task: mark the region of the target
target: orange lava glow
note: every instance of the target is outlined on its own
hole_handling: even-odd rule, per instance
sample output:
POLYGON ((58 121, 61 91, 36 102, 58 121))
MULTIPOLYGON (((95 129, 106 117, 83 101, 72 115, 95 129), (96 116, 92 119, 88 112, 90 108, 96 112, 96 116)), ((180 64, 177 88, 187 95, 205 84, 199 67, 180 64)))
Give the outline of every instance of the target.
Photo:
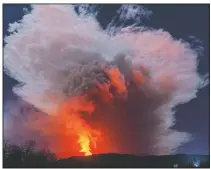
MULTIPOLYGON (((120 71, 116 68, 110 68, 105 70, 105 73, 108 75, 110 83, 100 83, 96 82, 94 86, 90 88, 80 95, 69 98, 61 105, 54 115, 40 118, 39 120, 32 120, 30 124, 33 128, 41 131, 47 137, 52 138, 49 144, 50 149, 55 153, 57 157, 62 158, 73 156, 82 155, 87 156, 91 155, 95 153, 102 153, 109 150, 115 150, 109 146, 109 144, 104 140, 108 139, 109 132, 106 132, 106 138, 102 138, 103 131, 107 131, 106 126, 98 128, 91 128, 93 127, 89 121, 89 116, 92 116, 98 106, 97 103, 104 104, 110 104, 115 96, 115 94, 120 95, 125 94, 127 91, 125 84, 125 79, 121 77, 120 71), (112 92, 111 88, 115 88, 114 93, 112 92), (97 148, 97 141, 99 141, 99 145, 97 148)), ((137 71, 133 71, 134 79, 136 83, 143 83, 145 80, 144 75, 137 71)))
POLYGON ((90 147, 90 140, 87 134, 85 133, 79 133, 79 138, 78 143, 79 143, 81 148, 80 152, 84 153, 85 156, 93 155, 92 154, 90 147))
POLYGON ((120 71, 116 68, 110 68, 112 69, 107 69, 106 72, 108 75, 110 79, 111 85, 115 87, 117 91, 118 94, 122 94, 126 92, 126 88, 124 79, 121 77, 121 75, 120 71))
POLYGON ((94 105, 91 101, 87 100, 85 96, 81 97, 76 97, 73 99, 71 99, 64 104, 60 110, 61 111, 57 114, 63 116, 66 121, 66 129, 69 130, 73 130, 74 134, 75 132, 78 138, 77 142, 80 146, 80 150, 78 150, 86 156, 91 155, 93 155, 92 154, 90 146, 91 142, 93 142, 93 144, 96 144, 94 139, 92 139, 93 135, 92 129, 90 128, 83 118, 80 117, 80 113, 83 112, 89 115, 94 111, 94 105))

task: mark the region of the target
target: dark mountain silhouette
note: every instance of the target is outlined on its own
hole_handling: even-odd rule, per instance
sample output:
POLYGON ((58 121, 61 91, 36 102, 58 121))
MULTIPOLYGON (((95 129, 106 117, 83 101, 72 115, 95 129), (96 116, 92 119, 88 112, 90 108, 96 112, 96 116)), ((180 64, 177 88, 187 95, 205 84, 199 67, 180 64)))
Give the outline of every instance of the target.
POLYGON ((209 167, 209 155, 190 155, 180 154, 176 155, 156 156, 138 156, 126 154, 97 154, 99 155, 95 155, 84 157, 73 157, 66 159, 59 160, 55 163, 55 167, 140 167, 147 167, 147 168, 151 167, 155 168, 159 167, 173 167, 177 165, 179 167, 194 167, 194 158, 197 157, 200 159, 200 167, 209 167))
POLYGON ((194 163, 198 162, 199 166, 197 167, 210 168, 210 159, 209 155, 193 155, 179 154, 175 155, 155 156, 136 156, 136 155, 112 153, 106 154, 96 154, 89 156, 83 157, 85 156, 72 157, 65 159, 56 159, 56 156, 52 153, 46 150, 39 150, 39 151, 35 149, 35 142, 31 141, 28 142, 23 145, 14 145, 4 141, 3 156, 3 168, 20 168, 31 167, 35 168, 39 167, 46 168, 44 167, 58 168, 62 168, 95 167, 136 167, 140 168, 144 167, 148 168, 150 167, 155 168, 170 167, 168 168, 177 167, 194 167, 194 163))

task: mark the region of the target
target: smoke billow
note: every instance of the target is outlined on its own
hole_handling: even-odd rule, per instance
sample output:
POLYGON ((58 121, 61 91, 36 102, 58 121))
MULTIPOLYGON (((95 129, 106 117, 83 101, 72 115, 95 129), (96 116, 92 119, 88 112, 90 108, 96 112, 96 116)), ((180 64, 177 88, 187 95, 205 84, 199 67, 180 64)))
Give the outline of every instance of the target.
POLYGON ((76 155, 80 152, 86 154, 111 152, 141 154, 167 154, 175 152, 178 147, 190 139, 190 134, 183 132, 179 132, 171 129, 175 122, 173 107, 185 103, 196 97, 197 90, 203 85, 204 79, 197 72, 197 52, 191 49, 189 44, 181 40, 174 39, 169 33, 162 30, 155 30, 136 26, 144 19, 153 13, 140 6, 123 5, 117 12, 117 16, 112 20, 106 29, 102 29, 96 18, 97 8, 86 5, 77 6, 36 5, 19 21, 14 23, 9 26, 10 35, 5 38, 4 57, 5 72, 21 83, 12 90, 23 100, 10 106, 7 112, 11 112, 10 120, 6 120, 5 137, 10 138, 16 142, 34 138, 40 147, 47 147, 60 157, 76 155), (125 26, 128 20, 132 20, 135 24, 125 26), (117 18, 121 26, 115 25, 117 18))

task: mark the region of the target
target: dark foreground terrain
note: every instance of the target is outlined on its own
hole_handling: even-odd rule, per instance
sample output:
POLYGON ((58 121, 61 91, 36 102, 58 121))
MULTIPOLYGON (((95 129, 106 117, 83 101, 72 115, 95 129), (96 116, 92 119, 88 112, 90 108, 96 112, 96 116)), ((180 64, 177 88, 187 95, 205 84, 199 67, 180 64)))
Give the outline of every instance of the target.
POLYGON ((149 168, 161 168, 170 167, 168 168, 177 167, 195 167, 210 168, 210 155, 190 155, 180 154, 176 155, 156 156, 138 156, 126 154, 98 154, 90 156, 84 157, 73 157, 65 159, 57 159, 54 153, 44 149, 38 151, 35 147, 36 144, 35 141, 31 140, 21 145, 17 145, 11 144, 8 140, 4 140, 3 149, 3 168, 37 168, 39 167, 44 168, 48 167, 49 168, 70 168, 97 167, 101 168, 108 167, 135 167, 142 168, 140 167, 149 168))
POLYGON ((28 161, 24 164, 24 163, 16 165, 12 162, 8 163, 4 163, 4 167, 44 167, 61 168, 82 167, 148 167, 155 167, 153 168, 162 167, 196 167, 194 164, 196 160, 195 161, 196 157, 200 162, 200 166, 197 167, 209 168, 210 164, 209 156, 207 155, 186 155, 180 154, 180 155, 158 156, 138 156, 122 154, 98 154, 100 155, 95 155, 84 157, 72 157, 67 159, 63 159, 52 161, 43 161, 39 163, 35 163, 28 161))
MULTIPOLYGON (((144 157, 131 155, 121 154, 102 154, 98 155, 95 155, 87 157, 74 157, 67 159, 60 160, 55 163, 55 167, 173 167, 176 163, 178 167, 194 167, 194 157, 197 157, 196 156, 184 155, 179 155, 159 156, 146 156, 144 157)), ((200 158, 201 164, 200 162, 200 167, 209 167, 209 156, 197 156, 200 158)))

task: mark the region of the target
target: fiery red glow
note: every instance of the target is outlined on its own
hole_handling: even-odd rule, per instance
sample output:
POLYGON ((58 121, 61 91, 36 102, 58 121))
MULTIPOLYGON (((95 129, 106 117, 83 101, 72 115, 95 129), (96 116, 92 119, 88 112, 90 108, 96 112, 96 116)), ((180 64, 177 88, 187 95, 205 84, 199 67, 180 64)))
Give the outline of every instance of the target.
MULTIPOLYGON (((140 154, 152 154, 156 155, 172 153, 190 138, 188 133, 173 130, 174 121, 174 114, 173 107, 187 102, 196 97, 196 93, 202 84, 206 86, 206 79, 197 73, 197 53, 185 42, 177 40, 165 31, 138 27, 139 23, 126 26, 133 20, 138 18, 138 12, 142 16, 143 12, 132 6, 124 5, 116 12, 120 16, 115 16, 104 30, 96 17, 89 15, 78 15, 73 6, 47 5, 35 5, 20 21, 9 24, 9 35, 5 37, 4 56, 4 69, 7 74, 18 81, 20 85, 14 86, 13 91, 25 105, 8 106, 8 111, 12 116, 10 122, 4 122, 8 129, 3 132, 7 137, 17 143, 31 139, 35 140, 39 148, 46 148, 55 153, 59 159, 72 156, 87 155, 110 152, 140 154), (32 107, 32 112, 25 110, 26 104, 32 107), (116 26, 116 18, 121 20, 116 26)), ((77 12, 87 10, 83 8, 78 8, 77 12)))
MULTIPOLYGON (((59 109, 54 117, 52 118, 51 125, 45 125, 45 131, 53 129, 46 126, 53 126, 60 125, 60 129, 58 132, 65 137, 71 138, 71 145, 74 140, 71 135, 76 135, 77 139, 76 141, 79 145, 79 152, 86 156, 91 155, 93 153, 91 148, 92 146, 95 150, 97 146, 97 140, 103 140, 100 130, 96 130, 92 129, 86 121, 83 116, 91 116, 95 109, 95 101, 91 98, 96 97, 103 102, 106 103, 112 102, 113 95, 110 91, 110 87, 115 87, 117 94, 121 94, 127 91, 126 90, 124 79, 121 79, 120 73, 118 69, 107 69, 105 72, 107 73, 111 82, 108 84, 103 84, 97 83, 96 87, 92 88, 79 96, 76 96, 66 101, 59 109)), ((56 150, 57 156, 62 157, 67 154, 61 154, 60 148, 56 150)), ((63 141, 59 141, 58 144, 62 144, 63 141)), ((63 146, 67 146, 68 142, 63 146)), ((56 131, 49 131, 51 132, 57 132, 56 131)), ((40 126, 39 124, 34 126, 40 126)), ((54 127, 57 129, 58 131, 58 127, 54 127)), ((65 140, 67 138, 62 138, 65 140)))

